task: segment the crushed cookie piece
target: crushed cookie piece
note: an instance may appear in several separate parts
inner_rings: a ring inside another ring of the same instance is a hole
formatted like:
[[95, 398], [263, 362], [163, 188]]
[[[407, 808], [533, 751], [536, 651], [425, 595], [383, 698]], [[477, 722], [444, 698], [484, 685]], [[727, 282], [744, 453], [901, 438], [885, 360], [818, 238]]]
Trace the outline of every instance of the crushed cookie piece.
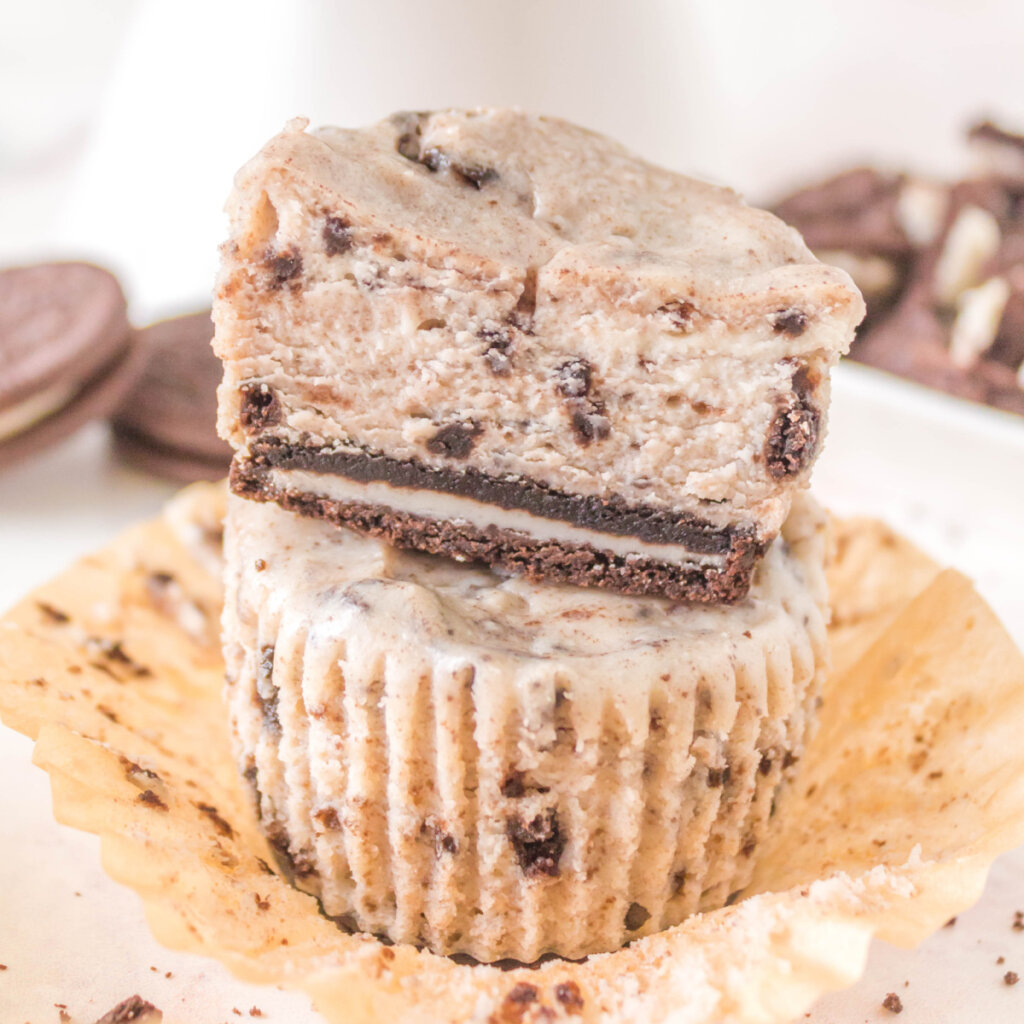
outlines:
[[610, 424], [607, 418], [601, 413], [601, 407], [597, 406], [592, 411], [576, 410], [571, 413], [571, 425], [577, 440], [582, 446], [586, 446], [593, 442], [606, 439], [610, 434]]
[[147, 789], [136, 796], [136, 802], [143, 804], [153, 809], [165, 812], [168, 811], [168, 806], [152, 789]]
[[210, 820], [219, 834], [227, 838], [233, 838], [235, 835], [235, 831], [231, 825], [219, 813], [215, 806], [202, 802], [196, 802], [195, 807], [205, 816]]
[[268, 249], [264, 256], [264, 261], [269, 271], [270, 277], [269, 285], [272, 290], [280, 289], [285, 283], [292, 280], [301, 274], [303, 263], [301, 255], [297, 252], [289, 250], [279, 253], [272, 249]]
[[649, 921], [651, 916], [649, 911], [639, 903], [633, 902], [629, 906], [624, 919], [624, 924], [627, 931], [636, 931]]
[[568, 1014], [580, 1014], [584, 1006], [584, 999], [578, 984], [574, 981], [568, 981], [557, 984], [554, 989], [555, 998]]
[[551, 808], [538, 814], [529, 823], [518, 817], [508, 819], [506, 831], [523, 874], [528, 878], [557, 877], [559, 873], [559, 861], [566, 842], [560, 831], [557, 811]]
[[353, 245], [351, 234], [351, 225], [343, 218], [336, 216], [328, 216], [325, 220], [322, 236], [327, 256], [341, 255], [349, 251]]
[[581, 357], [575, 357], [557, 366], [556, 374], [556, 390], [565, 397], [572, 398], [584, 398], [589, 394], [592, 384], [593, 367], [589, 361]]
[[95, 1024], [151, 1024], [159, 1024], [163, 1019], [163, 1013], [153, 1005], [136, 994], [120, 1003], [98, 1020]]
[[455, 459], [464, 459], [469, 455], [483, 429], [479, 424], [472, 422], [465, 423], [459, 422], [454, 422], [441, 427], [426, 443], [427, 450], [433, 454]]
[[250, 382], [241, 384], [239, 388], [240, 400], [239, 421], [246, 433], [253, 434], [278, 424], [282, 417], [282, 408], [275, 392], [264, 382]]
[[902, 1012], [904, 1007], [900, 998], [895, 992], [891, 992], [886, 995], [881, 1004], [883, 1008], [892, 1013], [897, 1014]]
[[1008, 971], [1004, 974], [1003, 979], [1004, 983], [1008, 986], [1016, 985], [1020, 979], [1018, 973], [1013, 971]]
[[769, 320], [775, 333], [785, 335], [789, 337], [797, 337], [803, 334], [809, 323], [809, 317], [804, 311], [794, 308], [788, 308], [777, 311], [769, 316]]
[[672, 328], [678, 331], [685, 332], [693, 329], [697, 307], [692, 303], [685, 300], [673, 300], [658, 308], [657, 312], [667, 318]]

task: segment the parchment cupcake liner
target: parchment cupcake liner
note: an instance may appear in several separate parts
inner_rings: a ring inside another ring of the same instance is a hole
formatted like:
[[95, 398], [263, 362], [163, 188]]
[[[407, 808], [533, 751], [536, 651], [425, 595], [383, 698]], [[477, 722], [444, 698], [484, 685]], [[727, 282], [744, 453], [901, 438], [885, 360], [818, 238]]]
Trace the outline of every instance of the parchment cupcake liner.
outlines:
[[215, 957], [245, 979], [305, 990], [330, 1024], [555, 1021], [715, 1024], [783, 1024], [799, 1017], [819, 995], [857, 979], [872, 935], [905, 945], [916, 943], [977, 899], [993, 857], [1024, 842], [1024, 659], [964, 576], [939, 569], [885, 527], [862, 521], [836, 524], [839, 558], [831, 570], [834, 668], [825, 684], [818, 731], [801, 761], [799, 777], [781, 794], [751, 882], [737, 903], [636, 940], [623, 950], [578, 962], [554, 958], [535, 968], [500, 970], [344, 932], [320, 914], [317, 903], [278, 874], [234, 764], [222, 694], [224, 667], [218, 647], [219, 582], [212, 568], [221, 492], [201, 487], [184, 493], [170, 517], [143, 524], [30, 595], [0, 622], [0, 712], [5, 723], [36, 739], [35, 762], [50, 774], [57, 820], [100, 835], [104, 868], [141, 895], [153, 933], [167, 945]]
[[296, 886], [319, 897], [325, 912], [345, 927], [445, 953], [531, 962], [548, 952], [575, 958], [612, 949], [733, 899], [749, 880], [775, 795], [801, 758], [828, 660], [823, 606], [826, 518], [810, 497], [800, 498], [780, 542], [759, 568], [750, 597], [732, 606], [705, 607], [532, 584], [469, 566], [398, 551], [380, 541], [232, 496], [227, 511], [224, 641], [228, 659], [228, 695], [238, 759], [267, 836]]

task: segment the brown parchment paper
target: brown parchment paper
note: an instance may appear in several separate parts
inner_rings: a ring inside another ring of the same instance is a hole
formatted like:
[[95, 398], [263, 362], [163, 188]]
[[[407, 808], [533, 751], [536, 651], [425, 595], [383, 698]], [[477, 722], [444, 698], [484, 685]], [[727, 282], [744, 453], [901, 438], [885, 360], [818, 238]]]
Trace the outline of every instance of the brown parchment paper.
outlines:
[[100, 835], [106, 872], [141, 894], [153, 933], [166, 945], [215, 957], [247, 980], [306, 990], [327, 1022], [442, 1022], [637, 1021], [685, 1024], [767, 1024], [792, 1020], [822, 993], [850, 984], [860, 975], [872, 934], [903, 945], [916, 943], [978, 898], [992, 858], [1024, 841], [1024, 659], [966, 578], [937, 565], [875, 521], [836, 523], [836, 560], [832, 570], [834, 669], [826, 691], [820, 727], [796, 783], [782, 798], [752, 886], [738, 903], [580, 964], [561, 961], [509, 971], [461, 964], [424, 952], [344, 934], [318, 913], [317, 904], [278, 876], [237, 781], [220, 694], [222, 667], [217, 641], [219, 488], [201, 485], [182, 493], [162, 519], [140, 525], [25, 599], [0, 622], [0, 714], [6, 724], [36, 739], [34, 760], [50, 774], [57, 820]]

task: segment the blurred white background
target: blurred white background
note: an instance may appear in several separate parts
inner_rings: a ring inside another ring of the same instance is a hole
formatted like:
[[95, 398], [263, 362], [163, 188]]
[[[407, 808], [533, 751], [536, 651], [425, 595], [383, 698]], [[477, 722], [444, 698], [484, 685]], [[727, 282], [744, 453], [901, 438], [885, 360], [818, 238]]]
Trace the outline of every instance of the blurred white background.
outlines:
[[202, 301], [210, 286], [222, 224], [219, 213], [234, 170], [291, 116], [304, 113], [317, 123], [361, 124], [401, 108], [510, 103], [567, 117], [619, 138], [652, 160], [736, 186], [755, 200], [767, 200], [788, 186], [863, 158], [945, 174], [963, 161], [962, 128], [982, 112], [1024, 128], [1024, 5], [1017, 0], [870, 0], [844, 4], [807, 0], [462, 0], [294, 0], [287, 4], [265, 0], [35, 0], [30, 4], [1, 0], [0, 16], [0, 262], [54, 253], [92, 256], [118, 269], [142, 318]]

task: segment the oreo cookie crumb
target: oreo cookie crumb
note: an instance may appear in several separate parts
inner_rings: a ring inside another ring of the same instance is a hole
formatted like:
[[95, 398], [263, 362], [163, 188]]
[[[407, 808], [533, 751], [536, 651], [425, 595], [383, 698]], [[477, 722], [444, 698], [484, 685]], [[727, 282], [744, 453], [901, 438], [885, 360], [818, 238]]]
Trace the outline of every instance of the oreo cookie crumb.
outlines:
[[341, 217], [329, 216], [325, 220], [322, 235], [326, 254], [330, 256], [345, 254], [353, 248], [353, 241], [351, 235], [351, 225]]
[[162, 798], [151, 789], [147, 789], [137, 795], [136, 802], [156, 810], [167, 812], [169, 808]]
[[674, 329], [683, 332], [691, 330], [694, 325], [694, 320], [697, 310], [694, 304], [685, 300], [673, 300], [658, 308], [657, 312], [667, 318]]
[[447, 458], [464, 459], [470, 454], [476, 442], [477, 437], [482, 433], [482, 427], [475, 423], [463, 423], [457, 422], [448, 424], [440, 428], [426, 443], [427, 450], [433, 454], [440, 455]]
[[132, 1024], [137, 1021], [141, 1024], [156, 1024], [164, 1019], [162, 1012], [153, 1005], [136, 994], [120, 1003], [96, 1021], [96, 1024]]
[[260, 648], [259, 662], [257, 667], [256, 692], [256, 698], [259, 703], [266, 727], [273, 733], [278, 735], [282, 732], [278, 709], [279, 693], [278, 688], [272, 680], [275, 652], [274, 646], [266, 645]]
[[554, 809], [548, 809], [527, 822], [518, 817], [508, 819], [506, 831], [523, 874], [528, 878], [555, 877], [559, 875], [559, 861], [565, 845], [565, 840], [560, 831], [557, 813]]
[[589, 395], [592, 383], [592, 366], [589, 361], [581, 357], [575, 357], [558, 366], [557, 371], [556, 388], [560, 394], [568, 398], [584, 398]]
[[791, 381], [791, 392], [779, 401], [778, 410], [769, 430], [765, 445], [764, 454], [768, 472], [775, 480], [798, 474], [811, 463], [818, 447], [821, 413], [812, 400], [814, 388], [808, 369], [802, 366], [795, 371]]
[[707, 775], [707, 785], [712, 788], [721, 787], [728, 783], [731, 774], [731, 770], [730, 766], [726, 765], [721, 768], [709, 768]]
[[301, 255], [291, 250], [279, 253], [269, 248], [264, 257], [264, 261], [270, 273], [270, 286], [272, 290], [280, 289], [285, 284], [301, 274], [303, 263]]
[[809, 316], [803, 311], [796, 308], [787, 308], [776, 312], [770, 315], [769, 320], [775, 333], [782, 334], [792, 338], [798, 337], [804, 333], [809, 323]]
[[485, 185], [498, 180], [499, 174], [495, 168], [474, 164], [467, 164], [451, 162], [452, 171], [466, 183], [479, 190]]
[[651, 916], [649, 911], [639, 903], [633, 902], [629, 906], [624, 919], [624, 925], [627, 931], [636, 931], [649, 921]]
[[239, 420], [246, 433], [253, 434], [280, 423], [282, 413], [281, 405], [275, 393], [266, 383], [261, 382], [243, 383], [239, 388], [240, 398]]
[[900, 998], [895, 992], [891, 992], [886, 995], [881, 1004], [883, 1008], [892, 1013], [897, 1014], [901, 1013], [904, 1007]]
[[483, 355], [492, 373], [501, 377], [510, 375], [512, 368], [512, 362], [509, 353], [513, 340], [511, 332], [504, 328], [496, 328], [484, 327], [479, 330], [477, 336], [487, 343]]
[[1016, 985], [1020, 979], [1018, 973], [1013, 971], [1008, 971], [1004, 974], [1003, 979], [1004, 983], [1008, 986]]
[[520, 798], [525, 795], [526, 789], [524, 782], [525, 775], [520, 771], [512, 771], [505, 778], [500, 787], [500, 792], [503, 797], [514, 799]]
[[554, 989], [555, 1000], [570, 1014], [579, 1014], [584, 1008], [584, 1000], [578, 984], [574, 981], [568, 981], [557, 984]]
[[199, 812], [209, 819], [218, 833], [226, 838], [233, 838], [235, 835], [235, 831], [231, 825], [219, 813], [215, 806], [202, 802], [196, 802], [195, 806]]
[[595, 440], [599, 441], [608, 437], [610, 433], [610, 424], [606, 417], [598, 411], [586, 412], [577, 409], [571, 416], [571, 423], [577, 442], [586, 447]]
[[433, 842], [436, 858], [440, 859], [445, 854], [452, 855], [457, 854], [459, 849], [457, 839], [434, 822], [428, 819], [421, 824], [420, 834], [429, 837]]

